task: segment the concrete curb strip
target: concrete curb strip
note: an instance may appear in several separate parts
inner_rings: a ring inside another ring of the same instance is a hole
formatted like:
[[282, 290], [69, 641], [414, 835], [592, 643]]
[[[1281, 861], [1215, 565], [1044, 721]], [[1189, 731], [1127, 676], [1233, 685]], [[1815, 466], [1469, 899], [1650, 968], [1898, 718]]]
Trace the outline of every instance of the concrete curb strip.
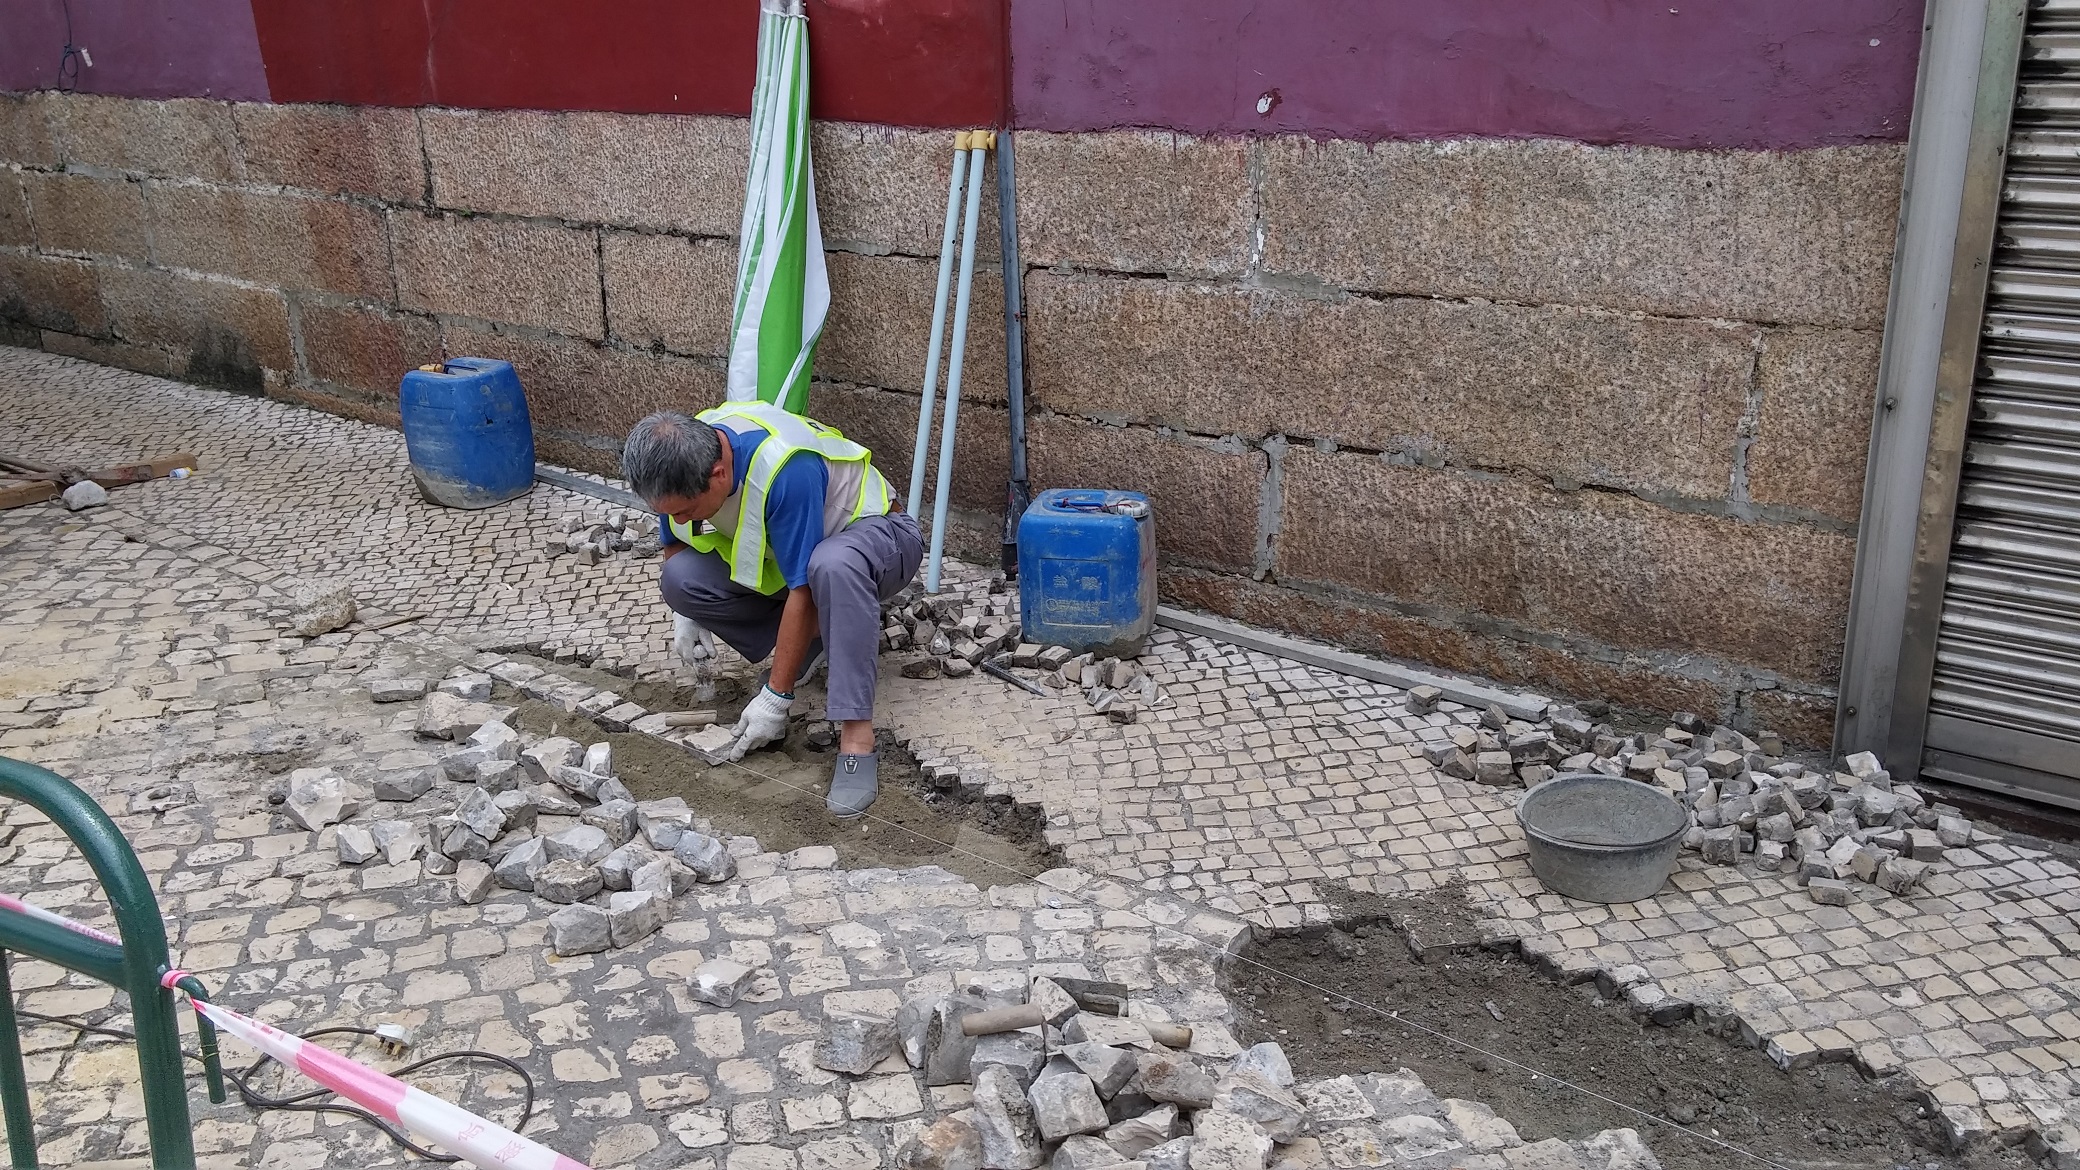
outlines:
[[1510, 717], [1532, 722], [1543, 719], [1553, 701], [1537, 694], [1501, 690], [1458, 677], [1442, 675], [1251, 627], [1228, 619], [1162, 606], [1157, 609], [1156, 624], [1371, 681], [1410, 689], [1420, 686], [1435, 686], [1447, 699], [1475, 708], [1497, 705]]

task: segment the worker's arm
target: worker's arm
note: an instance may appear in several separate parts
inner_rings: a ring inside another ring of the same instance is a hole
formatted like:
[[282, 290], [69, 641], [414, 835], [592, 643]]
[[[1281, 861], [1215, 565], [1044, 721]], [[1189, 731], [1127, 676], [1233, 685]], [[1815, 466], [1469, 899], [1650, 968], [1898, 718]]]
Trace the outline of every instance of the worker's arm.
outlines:
[[819, 634], [819, 615], [808, 585], [810, 560], [823, 535], [823, 507], [829, 473], [822, 459], [811, 454], [801, 454], [789, 460], [776, 477], [767, 498], [767, 534], [774, 559], [789, 589], [774, 649], [770, 686], [778, 693], [791, 693], [809, 659], [809, 647]]
[[725, 757], [737, 761], [747, 753], [785, 737], [789, 699], [808, 660], [808, 649], [818, 632], [818, 611], [808, 584], [809, 561], [822, 535], [822, 508], [828, 477], [821, 458], [802, 454], [789, 460], [777, 475], [767, 495], [765, 520], [769, 550], [788, 587], [767, 684], [741, 712]]
[[790, 589], [783, 610], [775, 647], [769, 685], [776, 693], [791, 694], [803, 668], [807, 663], [809, 646], [817, 635], [819, 624], [818, 612], [809, 588], [804, 585]]

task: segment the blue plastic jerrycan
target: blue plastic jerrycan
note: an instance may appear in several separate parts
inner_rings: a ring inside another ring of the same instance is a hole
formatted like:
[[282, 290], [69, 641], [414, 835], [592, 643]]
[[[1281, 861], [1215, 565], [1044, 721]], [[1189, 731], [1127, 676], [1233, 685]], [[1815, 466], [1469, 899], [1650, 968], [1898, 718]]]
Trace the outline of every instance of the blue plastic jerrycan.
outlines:
[[523, 388], [511, 364], [502, 360], [460, 357], [407, 372], [400, 385], [400, 413], [412, 475], [422, 495], [433, 504], [461, 508], [487, 508], [528, 493], [535, 479], [535, 452], [530, 418]]
[[1042, 492], [1022, 516], [1018, 531], [1022, 637], [1025, 641], [1120, 657], [1138, 656], [1153, 626], [1156, 612], [1155, 523], [1151, 502], [1142, 493], [1093, 489], [1054, 489]]

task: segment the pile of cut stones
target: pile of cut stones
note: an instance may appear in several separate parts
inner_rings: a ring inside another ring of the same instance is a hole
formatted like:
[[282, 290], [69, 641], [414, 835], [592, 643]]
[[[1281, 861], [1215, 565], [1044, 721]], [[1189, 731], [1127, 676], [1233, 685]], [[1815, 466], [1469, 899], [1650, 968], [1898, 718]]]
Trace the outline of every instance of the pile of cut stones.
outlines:
[[927, 596], [911, 586], [884, 605], [883, 650], [913, 652], [900, 670], [905, 677], [921, 679], [966, 677], [985, 661], [1056, 690], [1080, 690], [1094, 711], [1121, 725], [1137, 722], [1141, 713], [1161, 702], [1164, 696], [1156, 680], [1138, 660], [1077, 653], [1070, 648], [1023, 641], [1017, 594], [1001, 574], [989, 578], [987, 592], [972, 595], [952, 590]]
[[[1597, 758], [1615, 758], [1630, 745], [1607, 724], [1588, 724], [1609, 714], [1608, 705], [1587, 702], [1578, 708], [1561, 708], [1549, 722], [1534, 723], [1512, 718], [1498, 705], [1489, 705], [1480, 713], [1478, 726], [1453, 725], [1435, 730], [1447, 738], [1426, 742], [1421, 750], [1429, 762], [1451, 777], [1493, 785], [1534, 787], [1554, 777], [1560, 771], [1587, 771]], [[1444, 692], [1433, 686], [1418, 686], [1409, 690], [1404, 703], [1410, 714], [1428, 715], [1438, 710]], [[1570, 738], [1578, 725], [1590, 726], [1592, 738]]]
[[1157, 1029], [1175, 1044], [1189, 1045], [1189, 1029], [1127, 1017], [1124, 985], [1036, 976], [1023, 988], [996, 990], [977, 985], [948, 996], [920, 997], [904, 1003], [894, 1020], [835, 1019], [814, 1052], [817, 1066], [858, 1076], [900, 1050], [907, 1064], [923, 1071], [927, 1085], [972, 1084], [972, 1107], [921, 1130], [897, 1155], [903, 1170], [1029, 1170], [1045, 1163], [1060, 1170], [1088, 1170], [1138, 1161], [1145, 1170], [1266, 1170], [1275, 1143], [1291, 1143], [1307, 1131], [1307, 1110], [1293, 1091], [1294, 1075], [1279, 1046], [1267, 1043], [1242, 1052], [1225, 1070], [1209, 1070], [1190, 1055], [1159, 1043]]
[[[1736, 865], [1747, 858], [1764, 870], [1797, 874], [1816, 903], [1847, 906], [1853, 898], [1852, 877], [1896, 895], [1911, 894], [1940, 865], [1947, 851], [1993, 839], [1953, 805], [1932, 801], [1911, 783], [1895, 781], [1872, 752], [1855, 753], [1844, 760], [1846, 772], [1808, 766], [1720, 746], [1702, 757], [1702, 778], [1687, 764], [1680, 775], [1681, 791], [1670, 788], [1691, 813], [1693, 824], [1684, 845], [1700, 851], [1707, 862]], [[1669, 786], [1658, 773], [1653, 782]]]
[[[1324, 1166], [1551, 1168], [1555, 1170], [1658, 1170], [1659, 1163], [1632, 1130], [1611, 1130], [1572, 1144], [1553, 1139], [1527, 1146], [1508, 1122], [1476, 1102], [1436, 1098], [1410, 1071], [1299, 1083], [1278, 1043], [1262, 1043], [1238, 1051], [1231, 1040], [1207, 1053], [1190, 1053], [1191, 1029], [1146, 1015], [1123, 984], [1034, 971], [1018, 986], [971, 984], [957, 992], [912, 997], [889, 1016], [839, 1014], [828, 1019], [810, 1059], [819, 1068], [852, 1077], [881, 1077], [908, 1070], [930, 1087], [967, 1086], [964, 1103], [913, 1134], [895, 1155], [898, 1170], [1270, 1170], [1320, 1170]], [[757, 972], [735, 961], [714, 958], [695, 970], [689, 983], [692, 998], [727, 1009], [752, 986]]]
[[905, 678], [966, 677], [982, 662], [1003, 652], [1023, 650], [1016, 596], [1008, 593], [1005, 580], [1000, 574], [990, 579], [986, 593], [972, 594], [951, 589], [927, 596], [914, 583], [883, 604], [882, 649], [918, 653], [901, 668]]
[[[1040, 677], [1042, 683], [1052, 688], [1080, 690], [1094, 711], [1122, 724], [1137, 722], [1140, 711], [1154, 708], [1164, 700], [1162, 689], [1152, 674], [1139, 660], [1096, 656], [1090, 652], [1070, 657]], [[1069, 653], [1065, 648], [1051, 647], [1031, 664], [1045, 670], [1047, 655], [1058, 651], [1065, 656]], [[1010, 663], [1024, 666], [1015, 654]]]
[[[415, 730], [420, 739], [458, 744], [440, 759], [424, 751], [403, 751], [378, 759], [373, 783], [365, 787], [325, 767], [292, 771], [281, 800], [283, 814], [308, 831], [331, 829], [338, 861], [352, 867], [375, 861], [394, 866], [419, 858], [421, 874], [453, 876], [457, 897], [466, 904], [479, 903], [496, 887], [526, 892], [560, 907], [549, 919], [550, 945], [559, 956], [592, 953], [632, 945], [665, 925], [673, 898], [700, 884], [725, 882], [736, 875], [736, 858], [760, 851], [753, 837], [722, 838], [679, 797], [638, 802], [615, 773], [611, 743], [583, 744], [563, 736], [531, 737], [509, 726], [515, 707], [492, 704], [493, 677], [462, 669], [428, 693], [425, 679], [371, 680], [370, 696], [380, 702], [421, 700]], [[350, 822], [365, 804], [392, 814], [364, 825]], [[441, 812], [406, 820], [430, 796], [444, 805]]]
[[[1910, 783], [1895, 781], [1873, 753], [1847, 756], [1840, 771], [1787, 758], [1780, 736], [1764, 731], [1753, 737], [1682, 711], [1658, 735], [1621, 733], [1604, 721], [1609, 709], [1599, 703], [1557, 708], [1548, 728], [1512, 720], [1497, 706], [1485, 708], [1478, 727], [1453, 726], [1447, 740], [1424, 745], [1424, 757], [1450, 776], [1487, 783], [1535, 787], [1561, 774], [1594, 773], [1631, 779], [1661, 788], [1681, 803], [1692, 819], [1683, 844], [1713, 864], [1751, 864], [1765, 872], [1793, 873], [1819, 904], [1848, 905], [1854, 894], [1851, 878], [1896, 895], [1910, 894], [1933, 872], [1948, 850], [1992, 839], [1954, 806], [1934, 801]], [[1437, 706], [1435, 688], [1417, 688], [1408, 698], [1409, 710], [1425, 714]]]
[[657, 518], [646, 512], [617, 509], [609, 513], [605, 523], [589, 522], [582, 516], [574, 515], [563, 518], [561, 533], [546, 538], [543, 548], [544, 560], [567, 554], [576, 556], [582, 564], [591, 565], [613, 558], [617, 553], [628, 552], [639, 558], [655, 557], [661, 549], [661, 539]]

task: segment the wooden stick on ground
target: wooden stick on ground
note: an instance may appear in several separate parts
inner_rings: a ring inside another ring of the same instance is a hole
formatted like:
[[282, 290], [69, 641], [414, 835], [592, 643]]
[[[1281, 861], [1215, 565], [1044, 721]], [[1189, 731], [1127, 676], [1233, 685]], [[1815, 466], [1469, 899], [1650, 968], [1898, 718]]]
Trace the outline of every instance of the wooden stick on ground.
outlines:
[[0, 481], [0, 510], [11, 509], [54, 499], [62, 494], [62, 488], [57, 483], [46, 480]]
[[176, 468], [194, 469], [198, 462], [192, 454], [183, 453], [141, 463], [126, 464], [92, 471], [54, 468], [13, 455], [0, 455], [0, 469], [7, 471], [6, 482], [0, 482], [0, 511], [57, 498], [72, 483], [90, 480], [106, 488], [144, 482], [165, 476]]

